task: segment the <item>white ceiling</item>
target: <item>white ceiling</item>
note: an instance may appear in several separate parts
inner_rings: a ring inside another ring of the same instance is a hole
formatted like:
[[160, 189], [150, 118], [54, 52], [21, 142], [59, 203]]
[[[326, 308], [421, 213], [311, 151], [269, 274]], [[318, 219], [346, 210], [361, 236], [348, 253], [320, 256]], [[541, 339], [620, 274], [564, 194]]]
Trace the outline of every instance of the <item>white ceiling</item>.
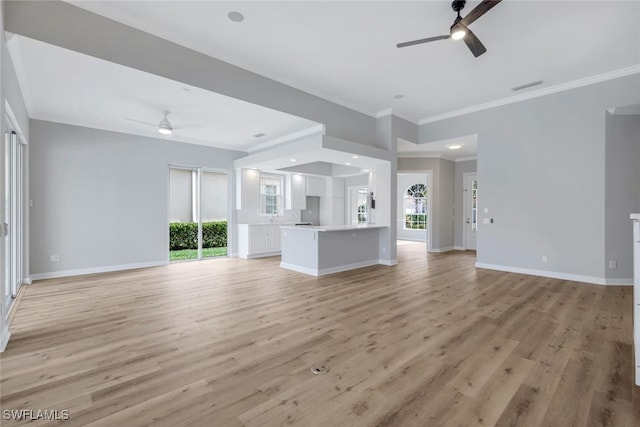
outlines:
[[[640, 1], [531, 1], [505, 0], [470, 26], [489, 51], [476, 59], [463, 44], [448, 40], [399, 49], [394, 46], [399, 42], [447, 33], [454, 17], [449, 1], [152, 1], [70, 1], [75, 5], [373, 116], [391, 107], [394, 114], [417, 123], [431, 117], [513, 96], [512, 87], [543, 79], [544, 84], [517, 93], [535, 91], [640, 64]], [[124, 119], [130, 118], [152, 123], [159, 123], [164, 109], [171, 111], [169, 118], [174, 125], [195, 124], [200, 126], [177, 129], [171, 139], [250, 152], [282, 140], [283, 135], [316, 131], [319, 125], [310, 121], [15, 35], [9, 44], [31, 117], [159, 138], [156, 128]], [[400, 143], [400, 153], [448, 157], [472, 156], [470, 143], [453, 155], [446, 147], [446, 141], [425, 148]], [[232, 22], [226, 15], [235, 9], [246, 17], [242, 23]], [[462, 14], [468, 13], [479, 1], [469, 1]], [[251, 135], [263, 132], [268, 136], [258, 140]], [[404, 99], [393, 99], [399, 93]]]
[[[311, 121], [154, 75], [20, 36], [15, 35], [8, 41], [8, 48], [15, 65], [20, 85], [31, 118], [185, 142], [244, 151], [259, 149], [291, 134], [317, 130], [320, 125]], [[167, 137], [158, 134], [158, 125], [165, 110], [171, 111], [168, 118], [175, 129], [173, 136]], [[259, 133], [267, 134], [261, 138], [253, 137]]]
[[[399, 49], [395, 47], [398, 42], [446, 34], [455, 16], [447, 1], [96, 1], [72, 3], [100, 14], [370, 115], [392, 106], [394, 114], [415, 122], [429, 117], [511, 96], [513, 87], [538, 80], [544, 80], [544, 84], [528, 90], [544, 88], [640, 64], [640, 1], [529, 1], [505, 0], [472, 24], [471, 28], [489, 50], [476, 59], [462, 43], [447, 40]], [[229, 21], [227, 13], [234, 10], [242, 13], [246, 19], [240, 23]], [[479, 2], [470, 0], [461, 14], [470, 12]], [[406, 95], [401, 101], [392, 98], [398, 94]]]

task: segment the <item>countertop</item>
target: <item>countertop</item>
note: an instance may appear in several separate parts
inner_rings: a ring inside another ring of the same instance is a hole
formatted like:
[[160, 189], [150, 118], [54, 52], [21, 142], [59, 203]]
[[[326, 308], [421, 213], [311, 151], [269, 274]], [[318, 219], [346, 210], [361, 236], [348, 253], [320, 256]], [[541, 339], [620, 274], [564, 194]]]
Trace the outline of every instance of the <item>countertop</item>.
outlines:
[[359, 224], [357, 225], [334, 225], [312, 226], [301, 226], [285, 225], [281, 226], [281, 229], [307, 230], [312, 231], [330, 232], [335, 231], [347, 231], [365, 229], [374, 229], [387, 228], [387, 226], [372, 224]]

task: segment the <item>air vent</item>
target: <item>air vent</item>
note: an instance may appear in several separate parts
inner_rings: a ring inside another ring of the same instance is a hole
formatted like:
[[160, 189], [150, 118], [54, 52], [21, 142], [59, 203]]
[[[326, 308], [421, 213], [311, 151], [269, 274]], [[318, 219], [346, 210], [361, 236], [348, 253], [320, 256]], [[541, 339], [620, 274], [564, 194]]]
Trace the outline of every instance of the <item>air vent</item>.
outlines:
[[538, 80], [540, 81], [536, 81], [532, 82], [522, 85], [511, 88], [512, 91], [517, 91], [521, 90], [535, 86], [539, 85], [543, 83], [543, 80]]
[[253, 137], [258, 138], [260, 138], [266, 136], [266, 134], [264, 133], [256, 133], [258, 134], [254, 134]]

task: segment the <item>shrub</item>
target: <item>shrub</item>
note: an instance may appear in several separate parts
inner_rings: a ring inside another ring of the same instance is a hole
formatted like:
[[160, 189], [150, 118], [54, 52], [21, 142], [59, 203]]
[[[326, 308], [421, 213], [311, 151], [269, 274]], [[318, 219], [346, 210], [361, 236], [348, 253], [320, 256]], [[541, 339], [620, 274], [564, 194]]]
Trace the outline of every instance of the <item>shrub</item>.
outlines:
[[[178, 222], [174, 223], [170, 223], [170, 250], [197, 249], [198, 224], [193, 222]], [[203, 222], [203, 248], [220, 247], [227, 247], [227, 221], [218, 221], [216, 222]]]

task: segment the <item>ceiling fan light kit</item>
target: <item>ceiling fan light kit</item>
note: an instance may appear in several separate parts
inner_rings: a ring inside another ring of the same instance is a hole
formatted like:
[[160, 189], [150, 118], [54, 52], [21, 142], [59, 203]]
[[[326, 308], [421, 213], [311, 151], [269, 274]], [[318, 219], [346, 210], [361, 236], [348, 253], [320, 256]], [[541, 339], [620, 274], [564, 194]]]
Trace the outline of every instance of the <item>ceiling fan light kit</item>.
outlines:
[[477, 57], [486, 52], [486, 49], [482, 43], [468, 27], [472, 23], [483, 15], [500, 2], [502, 0], [484, 0], [477, 5], [471, 12], [464, 17], [460, 16], [460, 12], [464, 7], [467, 0], [454, 0], [451, 5], [452, 8], [457, 15], [452, 26], [451, 25], [449, 35], [436, 36], [397, 44], [397, 47], [400, 48], [444, 39], [463, 40], [474, 56]]
[[158, 125], [158, 132], [164, 135], [170, 135], [173, 133], [173, 129], [167, 117], [169, 113], [169, 111], [165, 111], [164, 113], [164, 117], [160, 122]]

